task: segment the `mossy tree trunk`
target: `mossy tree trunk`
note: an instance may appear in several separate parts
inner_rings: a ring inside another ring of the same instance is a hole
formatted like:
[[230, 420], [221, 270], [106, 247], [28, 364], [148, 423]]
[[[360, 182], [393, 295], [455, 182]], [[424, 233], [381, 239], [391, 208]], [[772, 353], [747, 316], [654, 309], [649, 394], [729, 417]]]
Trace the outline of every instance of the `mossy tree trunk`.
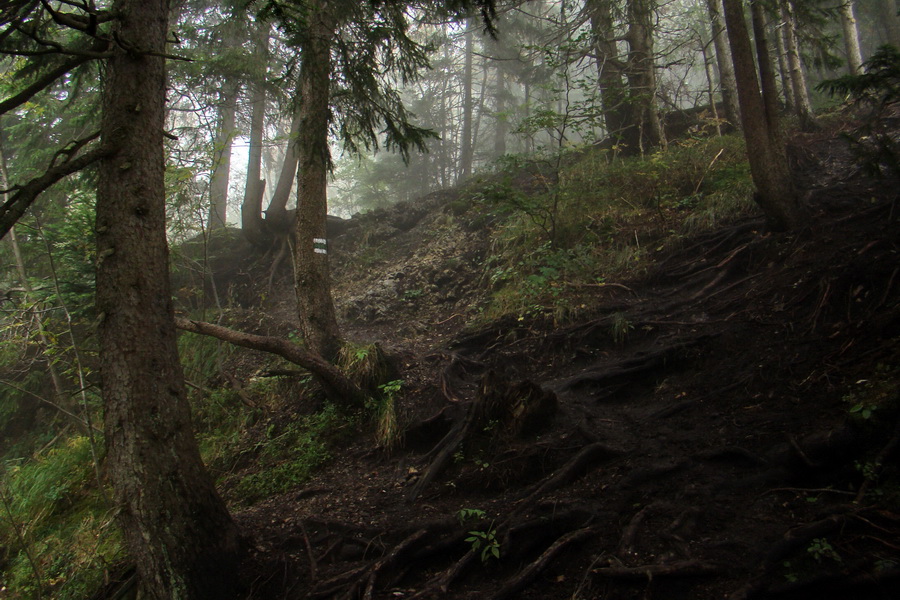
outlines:
[[143, 597], [156, 600], [225, 599], [235, 596], [239, 546], [237, 530], [202, 463], [194, 436], [177, 349], [169, 277], [165, 220], [164, 155], [163, 142], [166, 82], [164, 58], [168, 19], [167, 0], [117, 0], [112, 7], [119, 16], [114, 33], [117, 40], [104, 77], [102, 131], [103, 140], [119, 150], [100, 162], [96, 221], [98, 252], [96, 299], [100, 315], [99, 336], [108, 474], [114, 490], [126, 546], [138, 570]]

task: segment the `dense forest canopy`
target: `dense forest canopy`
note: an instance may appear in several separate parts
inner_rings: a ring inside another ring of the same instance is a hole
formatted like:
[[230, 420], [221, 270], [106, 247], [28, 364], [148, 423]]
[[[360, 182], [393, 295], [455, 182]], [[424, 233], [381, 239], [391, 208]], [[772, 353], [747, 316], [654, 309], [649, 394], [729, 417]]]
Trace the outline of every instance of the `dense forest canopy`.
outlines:
[[[751, 214], [761, 214], [766, 232], [801, 231], [814, 211], [789, 168], [788, 131], [815, 137], [847, 105], [865, 122], [848, 137], [859, 163], [881, 177], [897, 176], [896, 140], [875, 126], [896, 99], [900, 21], [896, 0], [420, 0], [180, 0], [4, 0], [0, 5], [0, 257], [0, 478], [0, 596], [46, 598], [100, 597], [105, 585], [135, 577], [147, 598], [245, 598], [249, 547], [220, 479], [206, 468], [229, 450], [222, 432], [224, 397], [257, 414], [254, 386], [224, 367], [235, 345], [281, 357], [270, 370], [301, 379], [323, 404], [278, 434], [242, 453], [275, 456], [285, 439], [313, 449], [316, 459], [277, 463], [296, 485], [326, 458], [318, 439], [345, 414], [376, 414], [376, 444], [390, 450], [397, 439], [394, 405], [404, 384], [396, 372], [405, 361], [359, 341], [366, 315], [384, 318], [377, 290], [392, 289], [407, 303], [432, 294], [457, 308], [479, 285], [484, 297], [436, 322], [549, 319], [556, 325], [588, 310], [584, 290], [634, 289], [605, 280], [633, 268], [645, 274], [651, 254], [676, 247], [670, 240]], [[375, 244], [409, 231], [444, 199], [428, 240], [456, 249], [441, 233], [451, 230], [474, 246], [434, 268], [426, 286], [399, 269], [362, 294], [363, 281], [386, 258], [332, 249], [333, 239], [349, 228], [377, 222], [354, 244]], [[254, 500], [283, 490], [252, 474], [228, 488]], [[493, 524], [468, 541], [484, 563], [501, 555]], [[480, 362], [449, 352], [452, 362], [440, 379], [443, 394]], [[290, 332], [262, 325], [270, 295], [288, 308]], [[550, 411], [558, 390], [502, 381]], [[634, 326], [617, 311], [611, 318], [616, 349], [623, 346]], [[492, 370], [479, 385], [478, 399], [491, 398]], [[453, 431], [465, 436], [477, 418], [471, 412]], [[410, 316], [406, 323], [424, 340], [429, 329]], [[380, 563], [366, 592], [355, 587], [347, 594], [370, 598]], [[248, 416], [230, 442], [254, 427]], [[464, 267], [478, 271], [477, 284], [469, 284]], [[410, 500], [432, 479], [423, 473]], [[739, 245], [718, 268], [745, 252]], [[691, 300], [722, 282], [716, 278]], [[332, 282], [336, 259], [342, 279]]]

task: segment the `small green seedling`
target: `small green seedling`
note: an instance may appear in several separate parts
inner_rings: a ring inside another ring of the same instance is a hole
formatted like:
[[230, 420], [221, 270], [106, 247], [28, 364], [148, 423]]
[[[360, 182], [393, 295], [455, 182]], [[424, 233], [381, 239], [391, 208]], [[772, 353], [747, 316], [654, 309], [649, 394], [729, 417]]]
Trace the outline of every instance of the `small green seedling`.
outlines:
[[500, 559], [500, 543], [496, 536], [496, 530], [492, 525], [487, 530], [481, 531], [476, 530], [469, 532], [469, 536], [464, 540], [471, 545], [472, 552], [480, 552], [480, 558], [483, 563], [487, 563], [492, 557], [496, 559]]

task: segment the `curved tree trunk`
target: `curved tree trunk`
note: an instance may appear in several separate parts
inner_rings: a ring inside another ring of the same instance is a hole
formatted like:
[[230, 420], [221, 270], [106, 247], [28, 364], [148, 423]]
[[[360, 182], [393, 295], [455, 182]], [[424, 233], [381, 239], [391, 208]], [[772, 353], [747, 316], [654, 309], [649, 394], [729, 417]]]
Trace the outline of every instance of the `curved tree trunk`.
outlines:
[[260, 83], [255, 83], [252, 87], [251, 105], [252, 109], [249, 143], [247, 174], [244, 197], [241, 207], [242, 232], [246, 239], [255, 246], [264, 246], [268, 238], [263, 231], [262, 206], [266, 183], [261, 177], [262, 147], [265, 125], [266, 96], [264, 86]]
[[[167, 0], [116, 0], [112, 10], [121, 15], [114, 30], [116, 44], [104, 77], [102, 128], [104, 142], [124, 141], [116, 153], [100, 162], [96, 213], [97, 251], [96, 302], [100, 316], [99, 335], [107, 453], [107, 468], [120, 511], [120, 521], [126, 545], [137, 566], [143, 597], [157, 600], [235, 598], [239, 544], [236, 528], [203, 465], [193, 433], [181, 367], [178, 359], [168, 269], [168, 251], [166, 238], [163, 134], [164, 128], [166, 79], [164, 57], [168, 10]], [[145, 53], [128, 52], [124, 48], [141, 48]]]
[[210, 230], [224, 228], [227, 223], [227, 204], [231, 162], [232, 145], [235, 134], [235, 119], [237, 98], [239, 91], [239, 85], [232, 81], [228, 81], [225, 85], [220, 97], [219, 117], [213, 151], [213, 170], [210, 178], [209, 189], [210, 206], [208, 218], [208, 226]]
[[289, 231], [291, 223], [287, 209], [287, 204], [296, 178], [299, 155], [297, 144], [301, 122], [299, 110], [293, 116], [281, 171], [275, 188], [266, 211], [265, 226], [268, 231], [285, 232]]
[[804, 224], [805, 213], [793, 187], [782, 142], [777, 130], [769, 127], [764, 103], [757, 81], [757, 74], [751, 45], [740, 0], [724, 0], [724, 12], [734, 65], [744, 134], [753, 181], [757, 189], [756, 198], [772, 228], [778, 230], [798, 228]]
[[308, 17], [309, 29], [302, 48], [303, 60], [300, 71], [299, 93], [301, 123], [298, 140], [299, 162], [298, 179], [298, 201], [294, 258], [295, 289], [302, 332], [310, 349], [329, 360], [334, 360], [342, 343], [332, 298], [326, 236], [327, 204], [327, 178], [330, 160], [328, 137], [331, 61], [330, 51], [335, 28], [328, 6], [321, 0], [311, 0]]

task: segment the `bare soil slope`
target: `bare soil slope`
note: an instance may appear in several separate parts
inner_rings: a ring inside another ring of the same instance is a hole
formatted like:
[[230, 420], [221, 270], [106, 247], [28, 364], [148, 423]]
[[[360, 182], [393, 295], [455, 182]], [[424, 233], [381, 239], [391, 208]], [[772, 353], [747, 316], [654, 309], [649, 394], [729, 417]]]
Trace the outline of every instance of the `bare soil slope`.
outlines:
[[[897, 221], [897, 182], [864, 180], [837, 139], [821, 135], [796, 140], [799, 174], [814, 212], [807, 230], [784, 234], [767, 233], [761, 220], [747, 220], [688, 241], [681, 249], [661, 257], [649, 277], [596, 288], [584, 318], [559, 328], [548, 321], [511, 319], [475, 329], [466, 327], [485, 291], [479, 267], [487, 251], [486, 223], [461, 211], [452, 192], [362, 218], [334, 242], [340, 303], [350, 338], [382, 342], [402, 358], [401, 416], [407, 427], [404, 445], [387, 455], [362, 436], [303, 487], [243, 510], [236, 516], [254, 546], [247, 577], [258, 598], [666, 598], [896, 598], [900, 585], [900, 494], [896, 465], [900, 432], [896, 399], [900, 374], [900, 228]], [[271, 302], [271, 317], [290, 321], [289, 301]], [[867, 420], [852, 407], [880, 405]]]

